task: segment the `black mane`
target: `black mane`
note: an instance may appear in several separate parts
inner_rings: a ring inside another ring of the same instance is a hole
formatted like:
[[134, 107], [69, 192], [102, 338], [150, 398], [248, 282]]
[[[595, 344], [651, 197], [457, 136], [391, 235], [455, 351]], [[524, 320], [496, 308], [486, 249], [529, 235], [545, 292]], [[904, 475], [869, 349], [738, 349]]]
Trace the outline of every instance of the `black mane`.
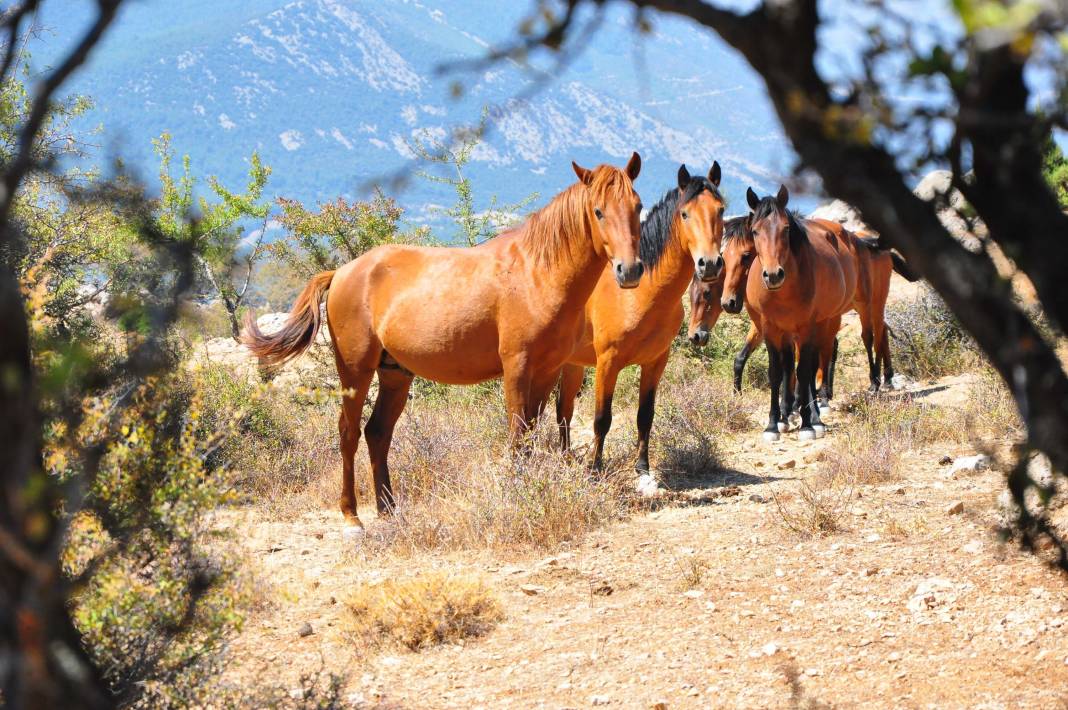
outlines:
[[786, 214], [789, 227], [790, 246], [792, 250], [796, 250], [808, 238], [807, 231], [802, 225], [800, 221], [803, 217], [795, 210], [786, 210], [780, 207], [774, 196], [768, 196], [761, 199], [752, 214], [753, 223], [777, 213], [781, 210]]
[[722, 242], [724, 248], [731, 240], [744, 235], [748, 214], [729, 218], [724, 224], [724, 232]]
[[718, 201], [725, 202], [717, 187], [707, 177], [693, 176], [684, 190], [674, 189], [669, 190], [660, 201], [649, 210], [640, 231], [639, 256], [646, 269], [651, 271], [656, 267], [666, 247], [673, 237], [672, 225], [675, 213], [679, 207], [688, 203], [707, 189]]

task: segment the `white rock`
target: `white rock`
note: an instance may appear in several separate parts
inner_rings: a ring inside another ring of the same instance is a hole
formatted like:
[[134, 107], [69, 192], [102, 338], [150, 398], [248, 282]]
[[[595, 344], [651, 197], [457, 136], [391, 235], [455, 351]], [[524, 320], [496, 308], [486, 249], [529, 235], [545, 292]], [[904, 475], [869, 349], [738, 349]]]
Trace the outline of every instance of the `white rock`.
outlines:
[[776, 654], [779, 650], [778, 645], [774, 642], [770, 642], [761, 647], [761, 652], [766, 656], [772, 656]]
[[357, 541], [361, 539], [365, 536], [366, 532], [362, 526], [354, 525], [348, 525], [343, 528], [342, 533], [343, 540]]
[[648, 498], [652, 498], [658, 496], [660, 492], [659, 485], [655, 477], [647, 473], [640, 476], [636, 484], [636, 492], [643, 497]]
[[990, 468], [991, 461], [989, 456], [982, 454], [971, 456], [957, 457], [952, 463], [949, 474], [951, 476], [959, 472], [966, 471], [982, 471]]

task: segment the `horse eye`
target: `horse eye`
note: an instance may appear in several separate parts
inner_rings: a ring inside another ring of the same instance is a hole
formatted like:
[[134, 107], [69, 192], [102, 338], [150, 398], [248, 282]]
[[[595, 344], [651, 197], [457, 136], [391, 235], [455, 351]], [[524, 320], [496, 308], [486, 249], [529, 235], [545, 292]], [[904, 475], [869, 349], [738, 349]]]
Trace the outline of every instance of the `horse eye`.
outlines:
[[639, 202], [636, 206], [636, 212], [640, 214], [643, 209], [643, 204]]
[[682, 211], [681, 215], [684, 220], [688, 219], [689, 217], [688, 212], [686, 211]]
[[743, 261], [747, 262], [752, 258], [752, 254], [749, 252], [745, 252], [742, 257]]
[[603, 220], [604, 216], [602, 210], [599, 208], [595, 208], [594, 213], [595, 211], [595, 215], [599, 220]]
[[718, 211], [719, 216], [722, 217], [725, 211], [725, 207], [721, 206]]

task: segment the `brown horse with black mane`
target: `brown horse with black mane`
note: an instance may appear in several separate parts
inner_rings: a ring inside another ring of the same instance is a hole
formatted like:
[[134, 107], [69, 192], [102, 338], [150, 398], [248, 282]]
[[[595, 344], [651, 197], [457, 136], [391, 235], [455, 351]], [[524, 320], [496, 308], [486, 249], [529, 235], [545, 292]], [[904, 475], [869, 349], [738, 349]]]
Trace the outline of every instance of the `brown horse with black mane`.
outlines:
[[354, 484], [354, 458], [359, 440], [363, 406], [374, 374], [378, 373], [379, 393], [365, 429], [379, 514], [388, 514], [395, 504], [386, 463], [392, 435], [415, 375], [448, 384], [471, 384], [502, 376], [512, 445], [541, 412], [563, 366], [584, 331], [584, 307], [608, 262], [613, 288], [636, 288], [644, 269], [638, 255], [640, 201], [632, 185], [640, 170], [641, 160], [636, 152], [623, 170], [605, 164], [591, 170], [572, 164], [579, 179], [521, 225], [473, 248], [450, 248], [389, 245], [376, 248], [336, 270], [315, 275], [299, 296], [283, 329], [269, 336], [259, 332], [250, 316], [243, 342], [268, 366], [277, 366], [303, 353], [312, 343], [320, 325], [320, 304], [324, 298], [341, 386], [347, 391], [339, 420], [340, 444], [343, 464], [341, 510], [349, 522], [360, 527]]
[[[801, 417], [800, 439], [810, 439], [823, 434], [816, 378], [818, 368], [830, 372], [836, 349], [836, 336], [844, 313], [854, 307], [860, 316], [862, 335], [867, 350], [873, 391], [879, 389], [878, 366], [883, 363], [889, 380], [889, 354], [883, 317], [892, 269], [914, 280], [902, 258], [882, 248], [877, 240], [860, 238], [834, 221], [801, 219], [786, 209], [789, 194], [783, 185], [775, 197], [758, 198], [750, 187], [746, 197], [753, 212], [746, 218], [759, 270], [751, 268], [746, 281], [745, 302], [755, 328], [763, 333], [769, 356], [769, 378], [773, 395], [765, 439], [778, 440], [780, 424], [793, 405], [794, 393], [790, 385], [796, 357], [797, 390]], [[824, 397], [830, 384], [830, 375], [823, 381]], [[779, 387], [784, 388], [782, 406], [779, 401]], [[873, 354], [875, 344], [886, 353]]]
[[586, 307], [587, 326], [583, 338], [564, 368], [556, 407], [563, 449], [570, 449], [570, 423], [586, 366], [596, 366], [594, 436], [591, 462], [594, 468], [601, 468], [604, 439], [611, 426], [613, 394], [620, 369], [632, 364], [641, 365], [639, 404], [637, 416], [638, 440], [637, 470], [647, 472], [649, 435], [653, 421], [656, 390], [684, 315], [680, 299], [693, 277], [709, 282], [719, 278], [723, 262], [719, 250], [722, 237], [724, 200], [718, 189], [721, 177], [720, 164], [714, 163], [707, 177], [691, 176], [684, 164], [678, 171], [678, 188], [670, 190], [649, 212], [641, 226], [640, 253], [648, 273], [635, 290], [623, 292], [613, 286], [610, 272], [603, 273]]

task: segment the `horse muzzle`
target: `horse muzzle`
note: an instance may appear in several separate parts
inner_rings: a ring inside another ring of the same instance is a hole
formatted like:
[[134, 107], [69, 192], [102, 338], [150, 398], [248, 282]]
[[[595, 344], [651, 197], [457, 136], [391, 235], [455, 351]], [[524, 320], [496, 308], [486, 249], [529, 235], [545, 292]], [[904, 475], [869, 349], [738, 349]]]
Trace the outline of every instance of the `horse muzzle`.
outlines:
[[737, 314], [741, 311], [743, 303], [741, 298], [737, 295], [733, 295], [728, 298], [721, 299], [721, 306], [724, 311], [731, 314]]
[[782, 287], [785, 280], [786, 274], [784, 268], [780, 266], [771, 271], [765, 269], [762, 272], [762, 276], [765, 287], [772, 292]]
[[689, 340], [693, 345], [701, 347], [707, 345], [709, 338], [709, 331], [703, 328], [690, 335]]
[[644, 272], [644, 267], [641, 261], [637, 260], [627, 266], [621, 261], [615, 261], [613, 270], [618, 285], [622, 288], [626, 289], [633, 288], [637, 286]]
[[695, 274], [698, 280], [707, 283], [716, 281], [720, 278], [724, 265], [724, 260], [720, 254], [716, 254], [714, 258], [698, 257], [695, 261]]

